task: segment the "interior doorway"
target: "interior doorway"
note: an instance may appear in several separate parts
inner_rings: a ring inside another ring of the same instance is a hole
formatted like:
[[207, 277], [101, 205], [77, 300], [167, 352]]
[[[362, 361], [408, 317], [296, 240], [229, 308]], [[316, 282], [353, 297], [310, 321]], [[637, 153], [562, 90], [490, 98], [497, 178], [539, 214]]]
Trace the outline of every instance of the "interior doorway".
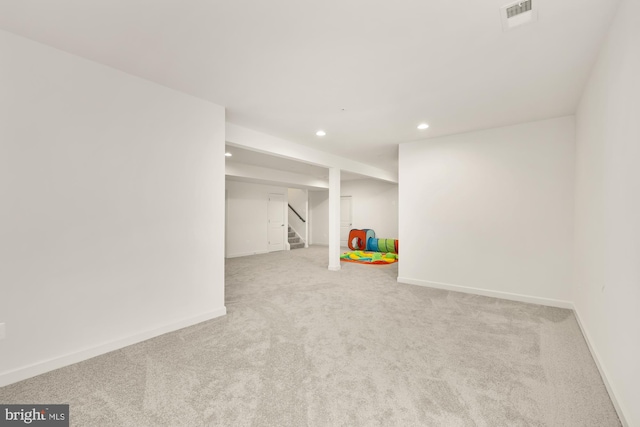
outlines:
[[285, 250], [285, 214], [286, 206], [284, 194], [269, 194], [268, 209], [268, 252]]
[[348, 239], [349, 233], [352, 227], [352, 196], [341, 196], [340, 207], [340, 244], [343, 248], [348, 246]]

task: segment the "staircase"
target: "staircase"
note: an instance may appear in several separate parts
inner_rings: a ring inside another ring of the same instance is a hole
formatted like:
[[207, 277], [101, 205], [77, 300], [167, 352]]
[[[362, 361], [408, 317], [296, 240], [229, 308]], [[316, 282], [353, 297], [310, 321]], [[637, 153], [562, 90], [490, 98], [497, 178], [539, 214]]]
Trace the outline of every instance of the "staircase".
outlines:
[[290, 245], [290, 249], [295, 249], [304, 248], [305, 244], [293, 229], [289, 226], [288, 229], [288, 241]]

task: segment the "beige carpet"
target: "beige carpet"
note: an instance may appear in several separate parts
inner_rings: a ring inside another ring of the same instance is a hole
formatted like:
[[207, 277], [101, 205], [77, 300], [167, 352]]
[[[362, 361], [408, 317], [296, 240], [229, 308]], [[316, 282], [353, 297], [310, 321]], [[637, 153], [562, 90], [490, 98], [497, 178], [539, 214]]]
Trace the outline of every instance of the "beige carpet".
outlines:
[[341, 272], [327, 271], [327, 247], [313, 248], [226, 260], [228, 316], [191, 327], [0, 389], [1, 403], [70, 403], [72, 426], [545, 426], [616, 426], [620, 423], [571, 311], [401, 284], [396, 283], [397, 265], [373, 266], [343, 263]]

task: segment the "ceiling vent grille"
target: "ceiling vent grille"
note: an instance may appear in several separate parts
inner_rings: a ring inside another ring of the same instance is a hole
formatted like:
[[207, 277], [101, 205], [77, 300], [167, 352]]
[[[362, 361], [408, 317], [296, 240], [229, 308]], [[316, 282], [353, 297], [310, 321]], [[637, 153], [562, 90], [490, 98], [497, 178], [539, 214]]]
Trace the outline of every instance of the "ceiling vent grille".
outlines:
[[506, 12], [509, 19], [515, 16], [520, 14], [531, 10], [531, 4], [532, 4], [531, 0], [527, 0], [527, 1], [522, 2], [509, 7], [507, 7]]
[[503, 31], [506, 31], [518, 26], [533, 22], [537, 20], [537, 9], [533, 7], [533, 0], [523, 0], [503, 6], [500, 10]]

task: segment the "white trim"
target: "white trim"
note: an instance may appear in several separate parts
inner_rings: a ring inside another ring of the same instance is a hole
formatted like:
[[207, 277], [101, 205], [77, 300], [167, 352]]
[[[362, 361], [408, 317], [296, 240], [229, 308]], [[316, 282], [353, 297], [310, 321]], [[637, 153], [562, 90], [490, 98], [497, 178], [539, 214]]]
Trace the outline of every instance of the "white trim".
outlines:
[[421, 286], [466, 293], [487, 296], [516, 301], [569, 309], [573, 311], [577, 322], [595, 363], [622, 425], [625, 427], [629, 427], [624, 415], [625, 411], [616, 396], [615, 388], [608, 378], [607, 371], [601, 363], [597, 350], [592, 344], [592, 341], [580, 318], [579, 312], [572, 302], [539, 297], [496, 291], [443, 283], [403, 277], [398, 277], [397, 282], [401, 283]]
[[50, 359], [10, 371], [3, 372], [0, 376], [0, 388], [16, 382], [20, 381], [57, 369], [67, 366], [116, 350], [171, 332], [187, 327], [222, 316], [226, 315], [226, 308], [224, 306], [215, 310], [175, 322], [126, 337]]
[[629, 426], [624, 416], [625, 411], [623, 410], [622, 406], [616, 397], [615, 389], [612, 383], [608, 379], [607, 371], [601, 363], [597, 350], [593, 345], [589, 335], [580, 318], [579, 312], [574, 305], [573, 309], [575, 317], [596, 365], [598, 369], [613, 405], [616, 411], [622, 425], [625, 427]]
[[332, 166], [329, 170], [329, 223], [328, 235], [329, 241], [329, 260], [328, 269], [331, 271], [337, 271], [341, 269], [340, 261], [340, 221], [341, 199], [341, 169]]
[[423, 280], [403, 277], [398, 277], [397, 282], [402, 283], [428, 287], [466, 293], [498, 298], [522, 302], [561, 308], [573, 309], [573, 304], [567, 301], [545, 298], [506, 292], [483, 289], [463, 286]]
[[307, 213], [307, 219], [305, 223], [305, 248], [309, 248], [310, 237], [309, 224], [310, 220], [309, 201], [309, 191], [307, 188], [305, 191], [305, 210]]
[[263, 251], [259, 251], [245, 252], [234, 254], [227, 255], [226, 259], [227, 258], [232, 258], [248, 256], [255, 255], [270, 253], [266, 250]]
[[[284, 250], [290, 250], [287, 235], [288, 237], [288, 194], [280, 193], [268, 193], [267, 200], [267, 252], [276, 252]], [[272, 199], [275, 196], [282, 198], [282, 218], [283, 224], [280, 225], [283, 242], [282, 249], [271, 249], [271, 244], [270, 240], [272, 227], [271, 226], [270, 207]]]

